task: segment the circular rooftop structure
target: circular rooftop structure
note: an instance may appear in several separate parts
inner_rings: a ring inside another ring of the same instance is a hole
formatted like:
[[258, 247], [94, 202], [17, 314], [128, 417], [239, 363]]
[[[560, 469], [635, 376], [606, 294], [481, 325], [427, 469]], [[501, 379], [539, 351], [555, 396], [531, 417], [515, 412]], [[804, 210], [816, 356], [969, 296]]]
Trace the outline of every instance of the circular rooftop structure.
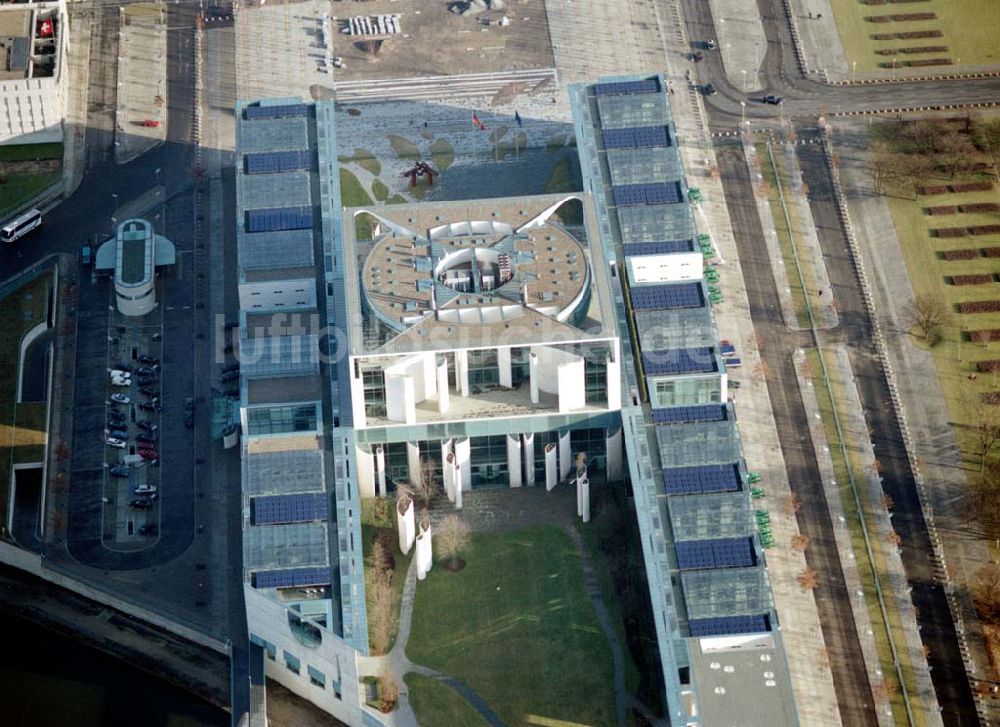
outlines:
[[561, 322], [573, 321], [575, 315], [586, 311], [590, 278], [589, 266], [581, 243], [561, 227], [545, 224], [518, 231], [494, 222], [464, 222], [432, 228], [428, 237], [387, 234], [377, 239], [365, 258], [362, 270], [362, 292], [366, 307], [386, 326], [401, 332], [432, 314], [442, 320], [465, 325], [496, 323], [519, 317], [527, 307]]

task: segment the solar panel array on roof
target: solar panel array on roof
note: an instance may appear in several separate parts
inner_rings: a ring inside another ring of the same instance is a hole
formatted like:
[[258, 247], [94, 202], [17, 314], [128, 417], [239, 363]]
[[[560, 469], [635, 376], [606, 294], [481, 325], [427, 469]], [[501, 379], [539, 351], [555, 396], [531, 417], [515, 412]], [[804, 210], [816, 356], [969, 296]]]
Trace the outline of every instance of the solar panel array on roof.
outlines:
[[737, 464], [726, 464], [722, 465], [698, 465], [663, 469], [664, 486], [666, 494], [675, 495], [714, 492], [736, 491], [742, 489]]
[[695, 308], [704, 306], [700, 283], [680, 283], [663, 285], [630, 287], [630, 295], [633, 308], [641, 310], [656, 310], [682, 308]]
[[248, 120], [271, 119], [302, 116], [306, 116], [308, 112], [308, 106], [305, 104], [281, 104], [283, 105], [261, 106], [247, 106], [244, 110], [244, 118]]
[[245, 172], [250, 174], [281, 173], [285, 172], [311, 169], [311, 153], [307, 150], [288, 151], [244, 154]]
[[[644, 352], [642, 358], [645, 373], [650, 376], [712, 372], [716, 371], [715, 357], [711, 348], [704, 347], [700, 348], [680, 349]], [[712, 421], [716, 419], [703, 420]]]
[[313, 212], [310, 206], [298, 206], [296, 207], [256, 209], [246, 211], [246, 228], [248, 233], [290, 230], [309, 229], [313, 228]]
[[667, 127], [663, 126], [651, 126], [647, 127], [632, 127], [617, 129], [603, 129], [604, 148], [609, 149], [632, 149], [670, 146], [670, 142]]
[[657, 93], [660, 89], [659, 82], [655, 79], [648, 79], [640, 81], [612, 82], [594, 84], [593, 88], [595, 96], [646, 93]]
[[253, 572], [252, 577], [252, 583], [255, 588], [282, 588], [330, 585], [332, 580], [330, 568], [307, 567]]
[[691, 636], [696, 637], [719, 636], [749, 633], [757, 633], [770, 631], [769, 617], [765, 614], [753, 615], [732, 616], [698, 619], [689, 621], [689, 628]]
[[653, 409], [651, 413], [654, 424], [668, 424], [710, 421], [724, 421], [727, 417], [725, 404], [706, 404]]
[[675, 204], [682, 201], [679, 182], [660, 182], [651, 183], [616, 185], [611, 188], [616, 206], [659, 205], [668, 204]]
[[652, 242], [627, 243], [622, 246], [625, 257], [634, 256], [683, 253], [684, 252], [692, 252], [694, 249], [694, 241], [690, 239], [684, 240], [676, 240]]
[[699, 569], [708, 569], [752, 566], [756, 563], [750, 537], [675, 542], [678, 568], [682, 570]]
[[267, 525], [324, 520], [328, 519], [328, 496], [323, 493], [304, 493], [298, 494], [256, 497], [251, 500], [251, 525]]

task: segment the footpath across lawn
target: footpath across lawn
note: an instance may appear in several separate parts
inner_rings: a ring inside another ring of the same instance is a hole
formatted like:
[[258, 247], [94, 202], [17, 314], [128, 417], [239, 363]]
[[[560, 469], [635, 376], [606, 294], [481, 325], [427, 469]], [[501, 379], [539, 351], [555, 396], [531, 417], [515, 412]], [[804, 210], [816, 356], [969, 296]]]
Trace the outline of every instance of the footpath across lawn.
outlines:
[[488, 723], [462, 696], [451, 687], [433, 678], [410, 672], [404, 678], [409, 690], [409, 701], [420, 725], [431, 727], [438, 725], [453, 725], [465, 727], [487, 727]]
[[613, 665], [610, 649], [599, 626], [584, 585], [579, 556], [570, 538], [557, 527], [545, 526], [511, 532], [473, 534], [471, 547], [463, 555], [468, 565], [456, 574], [436, 564], [426, 580], [417, 584], [411, 636], [406, 651], [410, 659], [460, 679], [479, 694], [509, 725], [567, 724], [580, 725], [606, 725], [614, 723]]

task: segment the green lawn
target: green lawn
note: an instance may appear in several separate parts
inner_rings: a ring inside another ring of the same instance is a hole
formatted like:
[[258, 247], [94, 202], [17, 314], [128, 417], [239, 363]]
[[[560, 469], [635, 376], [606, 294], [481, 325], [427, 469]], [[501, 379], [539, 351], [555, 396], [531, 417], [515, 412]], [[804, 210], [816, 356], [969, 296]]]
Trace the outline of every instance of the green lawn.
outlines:
[[452, 725], [464, 727], [482, 727], [488, 724], [470, 704], [451, 687], [432, 678], [411, 673], [403, 677], [409, 690], [409, 700], [419, 724], [425, 727], [434, 727]]
[[6, 178], [6, 182], [0, 185], [0, 216], [6, 215], [42, 192], [60, 180], [62, 176], [61, 171], [51, 173], [16, 175], [12, 175]]
[[448, 572], [437, 563], [426, 580], [417, 586], [412, 631], [406, 654], [414, 661], [460, 678], [485, 699], [509, 725], [548, 724], [603, 725], [614, 724], [613, 667], [611, 654], [586, 593], [579, 558], [569, 537], [558, 528], [546, 526], [507, 533], [476, 533], [465, 557], [468, 565], [459, 573]]
[[[831, 0], [840, 37], [848, 63], [857, 62], [856, 72], [885, 71], [877, 66], [879, 62], [891, 62], [894, 56], [898, 61], [945, 57], [956, 61], [955, 65], [924, 68], [928, 72], [933, 74], [950, 73], [974, 65], [1000, 64], [1000, 51], [995, 40], [1000, 34], [1000, 17], [995, 0], [933, 0], [917, 3], [896, 3], [868, 6], [854, 0]], [[916, 12], [934, 12], [938, 16], [936, 20], [879, 23], [865, 22], [864, 17], [884, 15], [907, 14]], [[871, 34], [907, 32], [921, 30], [941, 30], [943, 37], [882, 41], [871, 40]], [[896, 49], [920, 46], [947, 46], [949, 51], [918, 54], [875, 55], [875, 51], [881, 49]]]
[[[0, 301], [0, 523], [6, 523], [10, 478], [13, 463], [27, 461], [32, 455], [37, 462], [40, 446], [43, 441], [39, 431], [44, 425], [44, 413], [39, 414], [37, 404], [15, 406], [17, 386], [17, 372], [20, 342], [26, 332], [45, 319], [50, 278], [46, 275], [30, 283], [25, 287]], [[22, 430], [15, 423], [25, 423], [30, 428]], [[25, 406], [28, 411], [20, 412]]]
[[60, 141], [51, 143], [11, 145], [0, 146], [0, 161], [20, 161], [62, 159], [63, 155], [63, 145]]
[[341, 166], [340, 171], [340, 180], [341, 202], [344, 207], [355, 207], [370, 206], [373, 201], [358, 179], [354, 174]]

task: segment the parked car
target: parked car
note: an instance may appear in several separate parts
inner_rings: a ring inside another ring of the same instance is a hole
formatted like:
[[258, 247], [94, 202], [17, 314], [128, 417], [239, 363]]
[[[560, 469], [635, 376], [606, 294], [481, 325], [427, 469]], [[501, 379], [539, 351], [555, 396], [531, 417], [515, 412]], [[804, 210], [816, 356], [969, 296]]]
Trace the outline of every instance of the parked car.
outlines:
[[141, 410], [152, 412], [162, 412], [162, 407], [159, 403], [147, 402], [143, 402], [138, 405]]
[[141, 458], [145, 460], [149, 460], [158, 459], [158, 452], [154, 449], [140, 448], [138, 452]]
[[140, 388], [139, 391], [140, 395], [144, 396], [148, 398], [156, 398], [158, 395], [158, 391], [154, 389], [148, 388]]
[[157, 492], [157, 487], [152, 485], [147, 484], [143, 484], [134, 489], [134, 493], [138, 495], [152, 494]]
[[131, 373], [132, 369], [131, 365], [127, 363], [123, 362], [119, 362], [115, 364], [114, 369], [119, 370], [126, 373]]
[[117, 429], [113, 429], [109, 431], [108, 436], [111, 438], [125, 440], [127, 441], [129, 437], [127, 430]]
[[186, 412], [184, 420], [184, 426], [189, 429], [194, 428], [194, 417], [192, 412]]
[[224, 394], [228, 397], [234, 399], [238, 399], [240, 396], [240, 390], [237, 388], [232, 388], [225, 390]]
[[109, 474], [114, 477], [124, 478], [129, 476], [131, 472], [131, 469], [129, 465], [117, 465], [109, 469]]
[[148, 510], [152, 509], [153, 505], [152, 500], [145, 498], [137, 498], [130, 503], [130, 507], [134, 509], [144, 510]]
[[158, 364], [154, 364], [148, 365], [141, 366], [136, 369], [136, 373], [141, 376], [154, 376], [158, 373], [160, 368]]
[[90, 244], [86, 243], [82, 245], [80, 253], [81, 257], [81, 264], [85, 267], [89, 266], [92, 261], [92, 249]]
[[148, 433], [139, 433], [135, 438], [138, 443], [142, 443], [155, 444], [156, 438], [152, 435]]
[[149, 433], [154, 434], [158, 429], [158, 425], [154, 423], [146, 421], [140, 421], [142, 422], [137, 422], [137, 426]]
[[708, 50], [713, 51], [717, 49], [717, 43], [714, 39], [710, 39], [705, 42], [705, 48]]
[[690, 57], [693, 62], [699, 62], [704, 59], [704, 55], [701, 51], [697, 51], [692, 53]]
[[109, 446], [120, 449], [124, 449], [126, 446], [126, 442], [119, 438], [111, 437], [106, 437], [106, 444]]
[[185, 398], [184, 407], [184, 411], [193, 411], [195, 407], [195, 402], [194, 398]]
[[159, 364], [160, 360], [157, 358], [147, 354], [143, 354], [138, 357], [139, 361], [144, 364]]
[[717, 90], [713, 83], [709, 83], [702, 86], [702, 91], [705, 96], [715, 95], [717, 92]]
[[734, 380], [730, 379], [728, 382], [728, 387], [734, 389], [738, 389], [742, 386], [739, 380]]
[[145, 523], [139, 527], [138, 532], [141, 535], [156, 535], [157, 531], [157, 525], [154, 523]]
[[768, 104], [775, 105], [780, 105], [783, 101], [783, 97], [771, 94], [767, 94], [761, 99], [763, 103]]
[[125, 422], [127, 418], [125, 415], [117, 411], [109, 410], [107, 415], [109, 421], [120, 422]]
[[114, 393], [109, 396], [111, 402], [115, 403], [126, 404], [126, 405], [132, 403], [129, 397], [123, 394], [119, 393]]

